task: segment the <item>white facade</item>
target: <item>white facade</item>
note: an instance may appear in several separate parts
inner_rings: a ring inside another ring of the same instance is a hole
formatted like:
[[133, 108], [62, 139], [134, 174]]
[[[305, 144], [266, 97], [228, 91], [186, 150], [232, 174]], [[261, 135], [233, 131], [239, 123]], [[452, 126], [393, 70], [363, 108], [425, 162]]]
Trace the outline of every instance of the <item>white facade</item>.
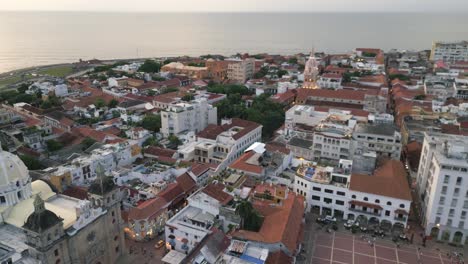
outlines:
[[180, 158], [184, 160], [193, 160], [205, 163], [217, 164], [216, 172], [224, 169], [242, 155], [245, 149], [246, 149], [255, 142], [261, 141], [262, 127], [260, 124], [240, 137], [235, 136], [241, 129], [247, 129], [240, 125], [236, 125], [236, 120], [224, 119], [221, 124], [230, 125], [234, 122], [233, 126], [217, 135], [216, 139], [204, 138], [200, 136], [196, 137], [195, 141], [186, 143], [186, 145], [179, 147], [178, 153]]
[[[323, 167], [315, 166], [299, 168], [295, 177], [293, 190], [297, 193], [303, 195], [306, 199], [307, 206], [306, 211], [315, 209], [321, 214], [331, 215], [345, 219], [357, 219], [358, 216], [362, 216], [369, 220], [373, 218], [381, 222], [385, 220], [391, 225], [398, 224], [406, 227], [407, 217], [398, 213], [398, 210], [402, 210], [409, 211], [411, 201], [372, 193], [365, 193], [350, 189], [350, 183], [353, 176], [351, 173], [352, 169], [352, 161], [348, 160], [340, 160], [338, 167]], [[368, 208], [365, 204], [369, 204]]]
[[447, 62], [468, 61], [468, 41], [463, 41], [459, 42], [433, 42], [430, 58], [433, 61], [437, 61], [441, 60]]
[[417, 186], [419, 194], [422, 200], [420, 212], [422, 217], [422, 224], [425, 229], [426, 234], [438, 239], [451, 241], [459, 243], [465, 243], [468, 236], [468, 223], [467, 219], [468, 209], [468, 168], [467, 157], [468, 149], [467, 138], [463, 136], [448, 135], [442, 134], [432, 134], [426, 133], [424, 139], [423, 147], [417, 177]]
[[384, 155], [393, 159], [399, 160], [402, 151], [401, 134], [393, 124], [385, 124], [381, 123], [379, 124], [358, 124], [353, 133], [353, 154], [358, 155], [368, 152], [374, 152], [379, 155]]
[[182, 132], [193, 131], [196, 133], [206, 128], [210, 124], [217, 124], [217, 108], [207, 103], [206, 99], [198, 99], [200, 100], [195, 100], [189, 103], [180, 103], [170, 106], [161, 113], [161, 120], [162, 126], [160, 131], [165, 136], [176, 135]]

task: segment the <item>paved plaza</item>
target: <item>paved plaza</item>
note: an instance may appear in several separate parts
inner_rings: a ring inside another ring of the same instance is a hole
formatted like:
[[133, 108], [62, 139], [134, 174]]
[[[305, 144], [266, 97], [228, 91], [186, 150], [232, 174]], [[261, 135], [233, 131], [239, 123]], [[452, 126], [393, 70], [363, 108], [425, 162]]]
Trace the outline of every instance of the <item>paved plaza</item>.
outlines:
[[378, 239], [374, 243], [372, 238], [363, 238], [359, 235], [346, 234], [338, 232], [334, 233], [325, 233], [319, 232], [315, 238], [312, 259], [312, 264], [406, 264], [449, 264], [462, 263], [450, 258], [445, 252], [423, 248], [413, 245], [400, 245], [398, 249], [396, 244]]

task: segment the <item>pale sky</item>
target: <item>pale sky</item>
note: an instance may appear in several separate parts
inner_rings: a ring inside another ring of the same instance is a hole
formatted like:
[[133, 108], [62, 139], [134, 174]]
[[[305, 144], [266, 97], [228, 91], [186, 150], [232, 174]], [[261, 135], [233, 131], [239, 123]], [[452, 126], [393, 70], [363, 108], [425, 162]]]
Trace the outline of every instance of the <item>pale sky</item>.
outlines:
[[468, 0], [130, 0], [20, 0], [0, 0], [0, 10], [40, 10], [59, 11], [63, 10], [74, 11], [96, 11], [141, 12], [331, 12], [335, 11], [342, 12], [371, 12], [375, 11], [380, 12], [449, 12], [468, 13]]

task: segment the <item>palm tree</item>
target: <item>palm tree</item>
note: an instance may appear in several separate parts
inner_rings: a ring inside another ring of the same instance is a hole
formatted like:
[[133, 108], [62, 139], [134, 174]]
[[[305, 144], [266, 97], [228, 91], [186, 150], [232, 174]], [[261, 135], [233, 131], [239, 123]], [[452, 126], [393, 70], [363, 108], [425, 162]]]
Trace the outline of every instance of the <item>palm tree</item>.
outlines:
[[249, 201], [245, 200], [242, 200], [237, 206], [235, 211], [241, 218], [241, 225], [243, 229], [244, 227], [244, 220], [250, 216], [253, 212], [254, 209], [252, 205]]

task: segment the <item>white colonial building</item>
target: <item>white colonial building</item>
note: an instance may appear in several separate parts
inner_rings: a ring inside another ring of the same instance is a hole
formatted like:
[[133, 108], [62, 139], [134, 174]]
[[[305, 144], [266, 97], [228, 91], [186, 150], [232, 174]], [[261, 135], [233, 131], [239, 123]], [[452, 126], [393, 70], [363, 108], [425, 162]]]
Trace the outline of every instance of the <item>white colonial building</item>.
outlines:
[[396, 225], [401, 227], [405, 227], [407, 223], [412, 198], [409, 186], [406, 180], [406, 173], [401, 162], [393, 160], [388, 161], [371, 175], [357, 174], [352, 174], [352, 161], [341, 159], [337, 167], [323, 167], [310, 164], [300, 166], [297, 171], [294, 183], [294, 191], [299, 194], [303, 195], [306, 199], [307, 205], [306, 211], [314, 210], [321, 214], [331, 215], [345, 219], [360, 219], [361, 222], [371, 222], [385, 224], [390, 227]]
[[421, 198], [421, 206], [420, 211], [422, 218], [422, 223], [426, 233], [435, 239], [460, 243], [466, 243], [468, 236], [468, 223], [467, 219], [468, 209], [468, 148], [467, 137], [454, 135], [426, 133], [424, 139], [423, 147], [417, 177], [417, 186], [419, 194]]

